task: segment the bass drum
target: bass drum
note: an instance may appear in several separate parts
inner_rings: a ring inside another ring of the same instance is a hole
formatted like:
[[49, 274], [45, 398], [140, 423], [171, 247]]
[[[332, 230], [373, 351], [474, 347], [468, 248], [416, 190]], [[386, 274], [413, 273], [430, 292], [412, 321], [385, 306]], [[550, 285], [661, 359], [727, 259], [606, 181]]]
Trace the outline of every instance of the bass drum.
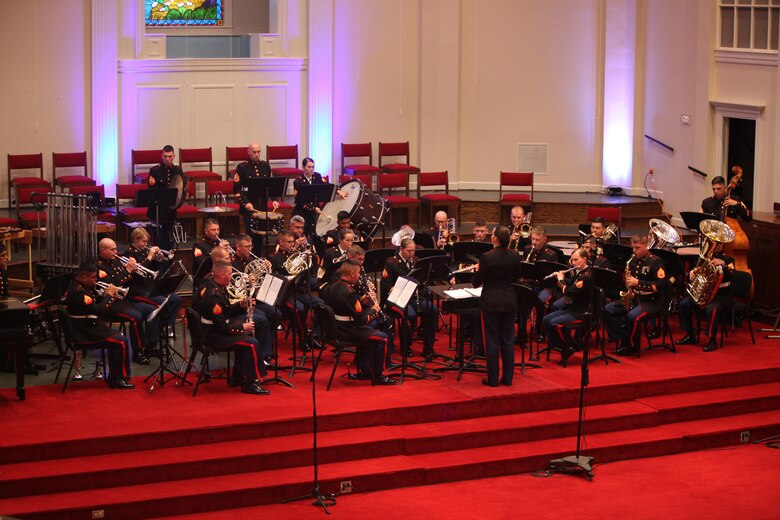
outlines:
[[338, 224], [337, 216], [339, 212], [344, 211], [348, 212], [354, 228], [362, 237], [373, 237], [383, 226], [387, 211], [385, 200], [379, 195], [368, 189], [362, 181], [355, 179], [343, 183], [340, 188], [347, 196], [343, 199], [339, 198], [325, 205], [316, 222], [316, 234], [321, 237], [325, 236], [327, 232], [337, 228]]

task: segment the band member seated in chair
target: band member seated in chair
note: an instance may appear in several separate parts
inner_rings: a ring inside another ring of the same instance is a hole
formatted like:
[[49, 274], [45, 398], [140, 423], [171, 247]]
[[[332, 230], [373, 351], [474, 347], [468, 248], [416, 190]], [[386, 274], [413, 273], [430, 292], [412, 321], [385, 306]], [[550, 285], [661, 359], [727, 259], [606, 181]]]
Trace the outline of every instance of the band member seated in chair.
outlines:
[[386, 334], [372, 327], [368, 324], [375, 320], [381, 312], [378, 304], [364, 305], [354, 287], [360, 276], [360, 265], [352, 260], [347, 260], [339, 270], [341, 275], [338, 281], [327, 289], [325, 296], [326, 302], [333, 310], [337, 323], [338, 330], [344, 340], [358, 344], [356, 363], [358, 367], [358, 372], [353, 379], [370, 379], [373, 372], [373, 384], [384, 385], [392, 385], [396, 383], [393, 379], [382, 374], [386, 348], [388, 339]]
[[588, 252], [588, 262], [591, 267], [594, 267], [606, 269], [610, 269], [609, 260], [598, 252], [597, 241], [591, 236], [583, 238], [581, 247]]
[[[424, 288], [418, 286], [416, 295], [411, 298], [405, 310], [406, 318], [411, 323], [413, 329], [419, 315], [421, 323], [420, 327], [423, 340], [423, 356], [431, 356], [434, 352], [433, 346], [435, 339], [436, 325], [439, 321], [439, 308], [434, 304], [430, 295], [424, 293]], [[416, 245], [413, 239], [406, 238], [401, 241], [398, 253], [385, 261], [381, 284], [382, 304], [386, 303], [387, 298], [393, 288], [398, 277], [407, 275], [413, 270], [417, 260], [415, 256]], [[412, 351], [407, 354], [412, 356]]]
[[[677, 345], [697, 344], [697, 340], [693, 324], [693, 312], [703, 312], [706, 320], [705, 334], [709, 339], [703, 349], [706, 353], [717, 349], [717, 341], [718, 325], [724, 312], [733, 306], [733, 295], [731, 289], [731, 274], [735, 269], [734, 259], [718, 251], [710, 261], [713, 266], [720, 266], [723, 272], [723, 276], [711, 302], [702, 308], [698, 306], [690, 294], [679, 303], [680, 328], [686, 333], [682, 339], [676, 341]], [[696, 268], [689, 273], [689, 279], [693, 280], [696, 275]]]
[[609, 230], [604, 218], [600, 216], [594, 218], [591, 224], [591, 237], [595, 239], [597, 247], [601, 248], [604, 243], [619, 243], [619, 238], [617, 233]]
[[127, 339], [119, 332], [108, 327], [102, 320], [111, 320], [112, 314], [111, 307], [119, 300], [116, 286], [109, 284], [101, 297], [95, 286], [98, 279], [97, 268], [94, 264], [85, 263], [80, 265], [76, 274], [66, 291], [66, 305], [72, 320], [72, 327], [74, 335], [73, 342], [77, 344], [93, 344], [97, 347], [103, 345], [107, 346], [107, 352], [109, 371], [108, 384], [110, 388], [123, 389], [131, 389], [135, 386], [130, 383], [129, 361], [129, 345]]
[[560, 271], [554, 273], [559, 288], [563, 296], [554, 302], [551, 311], [543, 318], [543, 326], [547, 332], [550, 349], [561, 350], [561, 364], [565, 366], [567, 360], [576, 349], [572, 343], [571, 332], [564, 325], [580, 319], [583, 313], [587, 312], [592, 301], [593, 280], [592, 271], [588, 263], [588, 251], [582, 247], [572, 253], [571, 257], [572, 271], [567, 273]]
[[[132, 361], [144, 365], [149, 365], [150, 346], [159, 342], [159, 316], [147, 324], [146, 319], [154, 310], [155, 306], [144, 302], [119, 299], [113, 301], [108, 310], [105, 317], [114, 317], [120, 320], [128, 322], [130, 344], [133, 350]], [[120, 287], [128, 288], [138, 265], [134, 258], [130, 258], [125, 265], [118, 259], [116, 243], [112, 239], [104, 238], [98, 243], [99, 255], [96, 264], [98, 272], [98, 281]]]
[[639, 234], [632, 237], [631, 244], [633, 255], [627, 263], [625, 275], [625, 282], [628, 292], [622, 299], [608, 304], [604, 310], [604, 320], [610, 341], [619, 341], [620, 343], [614, 352], [619, 355], [631, 355], [639, 349], [641, 337], [640, 321], [650, 315], [658, 315], [668, 303], [666, 297], [668, 285], [663, 260], [648, 251], [648, 236]]
[[[154, 287], [154, 279], [134, 275], [130, 283], [130, 291], [129, 296], [131, 300], [149, 304], [158, 307], [168, 296], [168, 302], [162, 312], [161, 321], [172, 328], [175, 324], [176, 317], [181, 306], [181, 298], [175, 291], [169, 295], [161, 295], [151, 296], [150, 294]], [[135, 259], [137, 264], [142, 266], [154, 272], [159, 268], [162, 255], [160, 248], [156, 246], [148, 247], [150, 237], [144, 228], [135, 228], [131, 234], [131, 244], [125, 252], [125, 257]], [[158, 345], [150, 344], [150, 352], [155, 353]]]
[[[252, 250], [253, 254], [261, 256], [264, 245], [265, 235], [257, 233], [251, 233], [251, 220], [254, 212], [258, 211], [265, 212], [268, 208], [268, 203], [264, 207], [260, 198], [251, 199], [249, 191], [249, 179], [264, 178], [271, 178], [271, 169], [269, 163], [260, 159], [261, 155], [260, 145], [256, 143], [250, 143], [247, 149], [248, 159], [237, 166], [233, 179], [233, 192], [239, 205], [239, 212], [243, 219], [246, 231], [250, 233], [253, 244]], [[280, 206], [278, 201], [271, 201], [272, 208], [275, 212]]]
[[[558, 253], [547, 245], [548, 239], [546, 233], [546, 229], [542, 226], [534, 226], [531, 231], [531, 244], [523, 248], [522, 261], [534, 263], [539, 261], [558, 262]], [[547, 307], [552, 301], [555, 292], [547, 288], [541, 283], [537, 283], [532, 286], [538, 297], [539, 301], [534, 307], [537, 314], [535, 335], [537, 333], [537, 341], [542, 342], [544, 339], [542, 324], [542, 318], [546, 311]]]
[[324, 245], [327, 247], [333, 247], [339, 240], [338, 235], [341, 230], [346, 229], [353, 229], [349, 212], [343, 210], [338, 212], [337, 217], [337, 221], [338, 225], [336, 229], [327, 231], [324, 238]]
[[[513, 284], [520, 278], [521, 260], [519, 254], [515, 251], [507, 249], [510, 241], [510, 233], [508, 227], [498, 225], [490, 238], [495, 249], [482, 255], [472, 281], [475, 287], [484, 286], [480, 300], [487, 365], [487, 378], [482, 380], [482, 384], [496, 388], [500, 383], [511, 387], [514, 371], [514, 328], [517, 312], [517, 300]], [[502, 367], [500, 380], [499, 377], [499, 352]]]
[[194, 243], [192, 251], [193, 255], [193, 286], [197, 288], [200, 282], [210, 271], [209, 266], [204, 266], [203, 263], [210, 254], [213, 247], [220, 246], [227, 249], [229, 245], [229, 241], [220, 239], [220, 225], [215, 219], [205, 219], [202, 239]]
[[487, 225], [485, 220], [481, 219], [477, 219], [474, 224], [472, 228], [473, 238], [473, 242], [490, 242]]
[[525, 211], [522, 206], [515, 206], [511, 208], [510, 215], [511, 222], [509, 227], [510, 233], [510, 244], [508, 248], [519, 251], [524, 251], [526, 247], [531, 244], [530, 237], [522, 237], [521, 230], [526, 218]]
[[271, 393], [260, 386], [261, 378], [267, 374], [267, 368], [262, 358], [264, 354], [271, 355], [262, 351], [258, 340], [250, 335], [255, 331], [255, 324], [245, 319], [247, 301], [230, 305], [226, 288], [231, 278], [232, 268], [229, 263], [219, 262], [213, 266], [210, 278], [205, 280], [200, 288], [193, 293], [193, 308], [200, 314], [206, 337], [206, 343], [209, 347], [219, 350], [238, 347], [234, 368], [234, 382], [241, 385], [241, 392], [259, 395], [266, 395]]
[[336, 245], [325, 250], [321, 264], [323, 267], [331, 264], [335, 261], [345, 260], [349, 249], [353, 244], [355, 240], [355, 233], [350, 229], [341, 229], [338, 234], [338, 241]]

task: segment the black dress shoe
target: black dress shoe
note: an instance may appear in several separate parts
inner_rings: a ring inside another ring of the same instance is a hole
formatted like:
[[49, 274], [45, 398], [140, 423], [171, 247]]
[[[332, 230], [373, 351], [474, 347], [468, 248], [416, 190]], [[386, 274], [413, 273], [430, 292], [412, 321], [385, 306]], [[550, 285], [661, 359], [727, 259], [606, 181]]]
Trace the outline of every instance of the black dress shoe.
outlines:
[[150, 362], [149, 358], [142, 354], [134, 354], [132, 358], [132, 361], [138, 364], [143, 365], [148, 365], [151, 363]]
[[108, 386], [113, 389], [131, 389], [135, 388], [133, 384], [126, 381], [122, 379], [117, 379], [115, 380], [109, 381]]
[[241, 387], [241, 392], [244, 393], [256, 395], [269, 395], [270, 393], [269, 391], [261, 387], [258, 381], [251, 381], [253, 382], [243, 384]]
[[390, 377], [384, 375], [380, 377], [375, 381], [375, 385], [385, 386], [396, 385], [396, 380]]
[[683, 345], [696, 344], [696, 337], [690, 334], [686, 334], [684, 337], [679, 340], [675, 341], [676, 346], [677, 345]]
[[498, 383], [494, 384], [490, 383], [488, 379], [487, 378], [483, 378], [482, 380], [482, 384], [486, 386], [494, 387], [498, 387], [499, 385]]
[[717, 342], [715, 338], [712, 338], [708, 343], [703, 349], [704, 352], [711, 352], [717, 350]]
[[512, 383], [510, 382], [506, 382], [503, 378], [501, 379], [500, 380], [500, 384], [506, 386], [512, 386]]
[[372, 379], [370, 373], [364, 373], [359, 371], [356, 373], [352, 373], [348, 374], [348, 379], [356, 381], [361, 380], [368, 380]]

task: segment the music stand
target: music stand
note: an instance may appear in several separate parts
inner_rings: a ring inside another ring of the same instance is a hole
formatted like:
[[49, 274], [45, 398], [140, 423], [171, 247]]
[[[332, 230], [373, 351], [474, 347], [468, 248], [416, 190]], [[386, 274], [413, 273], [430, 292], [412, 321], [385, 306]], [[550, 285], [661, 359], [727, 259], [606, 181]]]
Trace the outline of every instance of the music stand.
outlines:
[[[546, 261], [538, 261], [535, 263], [538, 273], [538, 281], [541, 282], [545, 281], [545, 278], [555, 272], [567, 270], [568, 266], [562, 263]], [[551, 277], [548, 281], [553, 283], [554, 286], [555, 282]]]
[[[37, 310], [43, 310], [45, 314], [45, 320], [48, 326], [59, 355], [46, 354], [28, 353], [28, 358], [51, 359], [56, 360], [48, 371], [50, 372], [57, 368], [57, 373], [55, 380], [56, 385], [62, 367], [67, 359], [66, 351], [62, 346], [60, 339], [60, 334], [55, 333], [54, 321], [50, 313], [52, 305], [56, 305], [62, 300], [73, 277], [76, 272], [71, 272], [54, 276], [46, 280], [45, 284], [35, 306]], [[29, 300], [23, 302], [27, 304]]]
[[[183, 383], [192, 384], [179, 374], [178, 370], [175, 372], [168, 367], [168, 360], [172, 360], [170, 340], [167, 333], [163, 333], [165, 324], [161, 318], [159, 323], [160, 335], [160, 360], [159, 367], [145, 378], [144, 382], [148, 381], [150, 378], [154, 378], [152, 384], [149, 389], [149, 395], [153, 392], [158, 380], [162, 387], [166, 383], [165, 374], [167, 372], [172, 375], [172, 379], [179, 379]], [[159, 315], [163, 314], [163, 310], [167, 307], [169, 301], [170, 295], [177, 291], [187, 276], [185, 273], [178, 274], [158, 279], [151, 291], [150, 296], [154, 296], [167, 295], [165, 299], [146, 319], [147, 323], [151, 322]]]
[[424, 259], [432, 257], [446, 257], [448, 261], [452, 260], [445, 250], [429, 248], [431, 249], [420, 249], [416, 250], [415, 255], [419, 259]]
[[[155, 224], [169, 224], [175, 221], [175, 210], [177, 202], [178, 192], [178, 188], [156, 188], [154, 189], [144, 189], [137, 192], [134, 204], [137, 207], [145, 207], [149, 208], [147, 212], [148, 217], [153, 219]], [[161, 211], [161, 207], [167, 210], [173, 209], [173, 211]]]
[[[534, 306], [534, 302], [539, 300], [537, 294], [531, 287], [519, 284], [513, 284], [520, 314], [520, 321], [523, 325], [523, 336], [526, 336], [527, 321], [530, 313], [529, 309]], [[521, 363], [515, 363], [515, 366], [520, 366], [521, 370], [521, 374], [525, 375], [525, 368], [541, 368], [541, 366], [533, 363], [526, 363], [525, 358], [525, 342], [521, 343]], [[533, 329], [530, 336], [531, 338], [528, 346], [529, 350], [529, 360], [539, 360], [539, 350], [537, 341], [537, 350], [535, 358], [533, 352], [533, 344], [535, 340], [534, 336]]]
[[413, 239], [416, 244], [423, 248], [430, 249], [434, 249], [434, 240], [433, 236], [429, 233], [425, 232], [419, 232], [421, 233], [416, 233]]
[[395, 255], [395, 249], [389, 248], [385, 248], [383, 249], [367, 250], [364, 257], [363, 268], [368, 273], [373, 273], [382, 271], [384, 268], [385, 262], [391, 257]]
[[[421, 258], [415, 262], [414, 268], [409, 274], [419, 282], [421, 287], [417, 290], [425, 290], [430, 291], [431, 281], [442, 280], [448, 281], [451, 277], [450, 270], [451, 257], [441, 250], [428, 250], [434, 253]], [[426, 364], [436, 358], [441, 358], [451, 362], [455, 361], [454, 357], [436, 353], [431, 345], [431, 351], [426, 357]], [[430, 323], [430, 327], [436, 326], [428, 316], [425, 320]], [[445, 331], [450, 332], [447, 324], [444, 322]], [[430, 293], [431, 304], [433, 307], [433, 294]], [[420, 295], [420, 301], [427, 297], [427, 295]], [[424, 319], [419, 309], [421, 324]], [[441, 314], [440, 317], [443, 321]]]
[[610, 261], [610, 265], [614, 267], [616, 272], [623, 272], [625, 269], [625, 265], [632, 255], [633, 251], [631, 247], [622, 244], [606, 242], [603, 245], [604, 256]]
[[455, 264], [466, 263], [477, 263], [481, 255], [490, 251], [493, 249], [493, 244], [486, 242], [460, 242], [460, 241], [453, 244], [453, 259]]
[[[287, 177], [255, 177], [244, 180], [246, 185], [243, 189], [246, 191], [246, 196], [248, 200], [252, 204], [256, 211], [268, 212], [268, 201], [273, 198], [282, 198], [286, 192], [288, 179]], [[269, 257], [269, 242], [268, 238], [270, 234], [270, 220], [266, 217], [265, 242], [265, 256]], [[248, 228], [246, 232], [251, 232]]]
[[681, 211], [680, 214], [686, 228], [695, 232], [698, 233], [700, 229], [699, 226], [702, 221], [711, 219], [718, 220], [716, 216], [708, 213], [685, 211]]
[[[281, 306], [284, 300], [283, 297], [285, 296], [289, 282], [284, 276], [272, 273], [268, 273], [264, 276], [263, 281], [254, 296], [256, 300], [272, 307], [277, 308]], [[296, 388], [291, 382], [283, 378], [279, 377], [278, 344], [275, 332], [272, 342], [273, 347], [274, 367], [273, 365], [274, 376], [263, 381], [263, 384], [267, 384], [276, 383], [283, 384], [291, 388]]]
[[[407, 376], [416, 379], [432, 379], [430, 375], [425, 374], [426, 367], [407, 361], [411, 351], [412, 333], [410, 327], [405, 326], [408, 317], [407, 310], [410, 301], [416, 292], [420, 290], [418, 281], [411, 275], [407, 276], [398, 276], [394, 288], [387, 300], [386, 305], [393, 315], [399, 319], [399, 341], [402, 359], [400, 364], [393, 364], [386, 369], [391, 372], [400, 368], [399, 386]], [[406, 367], [416, 370], [416, 374], [406, 374]], [[408, 292], [413, 287], [414, 291]]]

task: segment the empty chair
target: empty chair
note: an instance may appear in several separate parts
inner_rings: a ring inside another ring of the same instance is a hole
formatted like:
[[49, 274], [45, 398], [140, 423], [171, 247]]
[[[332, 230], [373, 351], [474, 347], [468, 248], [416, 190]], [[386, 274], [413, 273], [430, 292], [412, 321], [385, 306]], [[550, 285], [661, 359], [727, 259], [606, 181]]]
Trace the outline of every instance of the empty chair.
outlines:
[[[392, 221], [392, 214], [394, 209], [416, 209], [419, 213], [420, 207], [420, 202], [417, 198], [409, 196], [409, 177], [407, 173], [383, 173], [377, 177], [377, 190], [379, 195], [384, 197], [390, 208], [390, 216], [388, 224], [390, 229], [396, 228]], [[403, 194], [392, 194], [395, 189], [403, 190]], [[411, 222], [411, 215], [407, 215], [403, 222]]]
[[[461, 198], [449, 194], [448, 175], [448, 171], [442, 172], [421, 172], [418, 174], [417, 191], [417, 196], [421, 205], [420, 217], [418, 220], [418, 227], [422, 227], [422, 215], [424, 211], [427, 218], [427, 223], [433, 223], [434, 208], [446, 208], [447, 213], [452, 216], [457, 213], [457, 223], [461, 224]], [[444, 188], [444, 193], [422, 193], [423, 188], [435, 187], [436, 186]]]
[[[17, 189], [16, 207], [19, 224], [26, 229], [38, 228], [46, 225], [46, 213], [44, 207], [47, 200], [46, 194], [52, 191], [51, 186], [40, 187], [21, 187]], [[35, 205], [30, 209], [29, 205]]]
[[[54, 184], [62, 189], [68, 189], [73, 186], [78, 185], [94, 185], [95, 181], [89, 177], [88, 172], [87, 156], [86, 152], [78, 152], [74, 153], [52, 153], [52, 161]], [[66, 169], [82, 168], [83, 175], [76, 175], [70, 174], [58, 176], [58, 169]]]
[[[141, 183], [145, 182], [149, 175], [149, 170], [154, 166], [160, 163], [162, 154], [161, 150], [155, 150], [147, 149], [145, 150], [131, 150], [131, 182], [137, 182]], [[143, 167], [141, 171], [136, 171], [138, 167]]]
[[[12, 206], [12, 190], [21, 187], [43, 187], [50, 186], [50, 183], [44, 179], [43, 164], [43, 153], [37, 153], [39, 154], [7, 155], [8, 209], [10, 210]], [[37, 175], [25, 175], [13, 176], [15, 170], [23, 170], [33, 174], [37, 169]]]
[[298, 145], [273, 146], [266, 146], [266, 160], [270, 163], [273, 161], [285, 161], [289, 163], [293, 163], [294, 167], [290, 165], [281, 167], [274, 167], [272, 164], [272, 176], [282, 176], [295, 177], [303, 174], [303, 170], [299, 168]]
[[[221, 180], [221, 175], [213, 171], [212, 147], [206, 148], [180, 148], [179, 152], [180, 166], [189, 184], [205, 183], [209, 181]], [[192, 165], [195, 163], [207, 163], [207, 169], [186, 169], [183, 165], [188, 164]]]
[[[404, 172], [408, 174], [415, 174], [419, 172], [420, 168], [410, 165], [410, 159], [409, 142], [387, 143], [379, 142], [379, 151], [378, 162], [383, 171], [389, 173], [397, 173]], [[386, 162], [385, 157], [393, 157], [404, 158], [405, 162]]]
[[[372, 142], [364, 143], [349, 144], [345, 143], [341, 143], [341, 170], [342, 174], [360, 180], [371, 189], [373, 186], [373, 178], [384, 171], [380, 167], [373, 165], [373, 161]], [[367, 160], [368, 163], [361, 163], [351, 162], [347, 165], [346, 160], [356, 160], [358, 159]]]

